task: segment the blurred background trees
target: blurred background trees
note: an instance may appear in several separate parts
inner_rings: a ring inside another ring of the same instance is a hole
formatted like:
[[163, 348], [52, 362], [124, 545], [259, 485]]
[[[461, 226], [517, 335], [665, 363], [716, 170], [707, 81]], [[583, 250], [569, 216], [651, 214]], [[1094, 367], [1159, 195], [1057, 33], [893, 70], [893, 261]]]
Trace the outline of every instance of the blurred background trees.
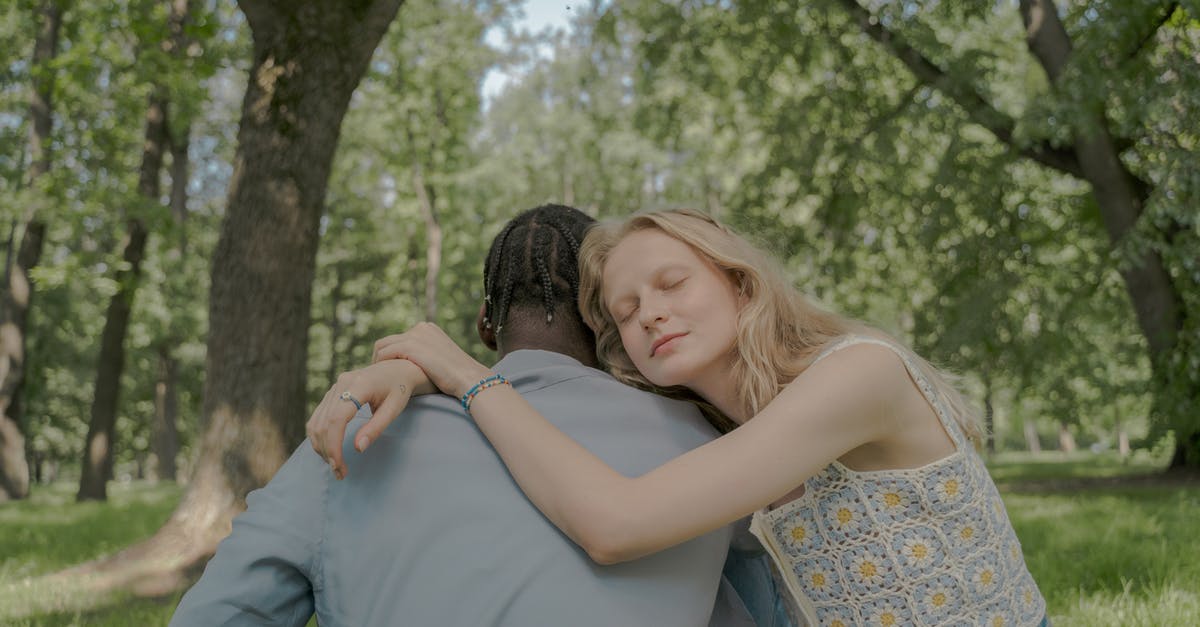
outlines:
[[[0, 500], [24, 497], [32, 483], [85, 478], [80, 497], [103, 498], [105, 481], [136, 476], [191, 480], [201, 456], [201, 438], [219, 404], [244, 405], [273, 385], [293, 390], [271, 411], [271, 446], [247, 434], [238, 450], [288, 450], [298, 442], [307, 412], [336, 373], [366, 363], [372, 339], [428, 318], [473, 343], [483, 253], [507, 216], [544, 202], [565, 202], [604, 218], [646, 208], [689, 205], [709, 211], [772, 249], [802, 288], [830, 306], [879, 325], [958, 373], [993, 425], [992, 448], [1171, 446], [1175, 465], [1200, 465], [1200, 163], [1195, 159], [1200, 102], [1200, 10], [1194, 2], [1080, 0], [964, 3], [830, 0], [795, 2], [578, 2], [569, 30], [530, 35], [513, 29], [517, 0], [447, 0], [403, 4], [354, 82], [345, 117], [279, 97], [246, 101], [279, 68], [284, 35], [308, 36], [305, 10], [281, 3], [17, 0], [0, 9], [0, 205], [6, 263], [0, 311]], [[238, 273], [269, 258], [282, 236], [304, 243], [312, 232], [312, 272], [294, 262], [292, 297], [272, 300]], [[337, 148], [327, 169], [274, 154], [267, 134], [295, 141], [315, 123]], [[279, 453], [255, 470], [222, 461], [233, 506], [283, 460]], [[296, 323], [269, 351], [264, 324], [275, 318]], [[270, 181], [290, 181], [317, 195], [297, 200]], [[494, 71], [509, 77], [501, 89], [485, 95], [480, 85]], [[254, 233], [236, 227], [239, 214], [258, 222]], [[245, 175], [271, 163], [272, 178]], [[314, 80], [297, 97], [331, 86]], [[375, 3], [345, 3], [352, 14]]]

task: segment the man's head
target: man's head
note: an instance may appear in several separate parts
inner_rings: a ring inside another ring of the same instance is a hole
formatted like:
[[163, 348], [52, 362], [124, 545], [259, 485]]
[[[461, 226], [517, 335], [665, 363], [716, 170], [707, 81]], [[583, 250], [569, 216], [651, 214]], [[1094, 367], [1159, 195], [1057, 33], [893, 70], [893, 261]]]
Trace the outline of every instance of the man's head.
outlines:
[[520, 348], [551, 350], [572, 356], [589, 365], [595, 363], [595, 337], [582, 320], [577, 305], [579, 283], [578, 252], [585, 232], [596, 221], [577, 209], [561, 205], [549, 204], [525, 211], [509, 222], [492, 243], [484, 268], [485, 299], [478, 322], [479, 335], [486, 345], [504, 354]]

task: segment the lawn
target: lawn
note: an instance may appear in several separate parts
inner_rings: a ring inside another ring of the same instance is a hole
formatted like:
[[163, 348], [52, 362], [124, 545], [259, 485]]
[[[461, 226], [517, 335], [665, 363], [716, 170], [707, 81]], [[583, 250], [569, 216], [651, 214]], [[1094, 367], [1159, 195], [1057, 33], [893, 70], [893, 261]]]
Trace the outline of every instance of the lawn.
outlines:
[[[1083, 453], [1068, 457], [1049, 452], [1038, 456], [1003, 454], [990, 465], [999, 483], [1031, 569], [1046, 597], [1054, 626], [1139, 625], [1195, 625], [1200, 612], [1200, 538], [1196, 531], [1200, 513], [1200, 484], [1195, 480], [1150, 480], [1131, 478], [1153, 472], [1161, 463], [1144, 455], [1123, 463], [1116, 455]], [[73, 503], [74, 485], [39, 486], [30, 501], [0, 505], [0, 625], [58, 626], [73, 625], [161, 625], [167, 622], [179, 595], [157, 600], [116, 597], [101, 599], [67, 598], [27, 587], [23, 580], [108, 553], [150, 534], [167, 518], [182, 490], [174, 486], [131, 483], [112, 485], [109, 503]]]
[[1196, 478], [1161, 480], [1129, 479], [1117, 482], [1113, 477], [1144, 475], [1157, 467], [1143, 457], [1124, 464], [1114, 455], [1081, 454], [1064, 459], [1056, 453], [1004, 458], [991, 464], [993, 475], [1001, 485], [1009, 514], [1020, 539], [1028, 565], [1046, 597], [1054, 626], [1085, 626], [1108, 625], [1180, 626], [1200, 624], [1200, 534], [1200, 482]]

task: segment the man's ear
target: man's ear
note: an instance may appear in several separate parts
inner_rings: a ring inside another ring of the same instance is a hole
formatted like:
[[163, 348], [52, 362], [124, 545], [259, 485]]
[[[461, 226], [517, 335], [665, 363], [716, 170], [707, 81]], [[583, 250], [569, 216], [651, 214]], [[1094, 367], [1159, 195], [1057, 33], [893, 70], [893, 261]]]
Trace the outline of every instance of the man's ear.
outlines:
[[486, 322], [486, 304], [481, 304], [476, 321], [476, 326], [479, 337], [486, 347], [494, 351], [498, 349], [497, 339], [494, 327]]

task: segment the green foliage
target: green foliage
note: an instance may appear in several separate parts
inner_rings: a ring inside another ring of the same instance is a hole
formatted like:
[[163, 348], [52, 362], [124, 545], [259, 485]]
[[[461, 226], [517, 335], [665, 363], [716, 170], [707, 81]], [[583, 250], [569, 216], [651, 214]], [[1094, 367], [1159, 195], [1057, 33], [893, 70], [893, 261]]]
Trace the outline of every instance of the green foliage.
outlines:
[[[1195, 179], [1195, 133], [1182, 123], [1194, 100], [1196, 24], [1176, 18], [1156, 32], [1161, 3], [1075, 2], [1064, 20], [1076, 45], [1065, 84], [1053, 91], [1026, 46], [1017, 8], [1005, 3], [868, 3], [875, 22], [896, 33], [945, 74], [934, 88], [921, 82], [889, 49], [866, 36], [841, 2], [824, 0], [804, 3], [620, 3], [607, 10], [618, 40], [634, 42], [639, 131], [672, 149], [694, 135], [703, 139], [661, 173], [666, 188], [691, 190], [690, 204], [705, 206], [704, 196], [721, 198], [726, 218], [779, 251], [803, 288], [838, 309], [892, 330], [936, 361], [971, 376], [977, 390], [1013, 389], [1012, 399], [1036, 398], [1039, 411], [1060, 421], [1107, 429], [1157, 403], [1157, 429], [1195, 432], [1196, 356], [1197, 283], [1189, 277], [1199, 260], [1195, 205], [1176, 204], [1180, 175]], [[1087, 184], [1020, 157], [1015, 151], [1040, 142], [1069, 149], [1086, 111], [1102, 106], [1130, 148], [1123, 156], [1154, 191], [1137, 233], [1113, 249]], [[1160, 250], [1183, 292], [1186, 323], [1169, 367], [1152, 369], [1120, 270], [1139, 246]], [[1007, 145], [980, 124], [1014, 119], [1013, 144]], [[695, 166], [709, 159], [723, 169], [725, 178], [699, 177]], [[995, 109], [988, 114], [963, 107], [976, 94]], [[727, 149], [748, 140], [750, 150]], [[722, 142], [721, 129], [736, 139]]]
[[[148, 450], [159, 347], [167, 344], [181, 362], [180, 431], [186, 448], [199, 412], [207, 290], [208, 254], [215, 242], [219, 205], [224, 196], [221, 162], [229, 163], [232, 134], [229, 107], [236, 111], [237, 100], [220, 102], [220, 109], [208, 104], [208, 89], [231, 84], [231, 73], [216, 74], [226, 55], [244, 46], [230, 7], [217, 14], [206, 6], [194, 6], [184, 29], [189, 38], [182, 54], [168, 54], [162, 45], [168, 36], [166, 4], [132, 1], [115, 3], [66, 3], [58, 55], [53, 63], [55, 124], [50, 148], [51, 170], [34, 189], [15, 193], [27, 155], [6, 153], [0, 157], [0, 191], [0, 217], [7, 224], [36, 214], [48, 227], [41, 264], [32, 272], [35, 284], [27, 348], [28, 364], [24, 400], [29, 457], [49, 464], [48, 474], [62, 462], [72, 463], [79, 457], [89, 415], [99, 339], [106, 301], [115, 291], [112, 277], [119, 266], [126, 217], [140, 216], [152, 233], [128, 337], [118, 429], [118, 462], [141, 460]], [[192, 127], [192, 164], [188, 218], [178, 225], [166, 207], [169, 185], [165, 183], [160, 203], [148, 202], [136, 192], [147, 100], [152, 89], [162, 89], [171, 103], [171, 132], [178, 138]], [[29, 75], [35, 3], [23, 2], [2, 10], [0, 38], [6, 41], [0, 85], [0, 135], [14, 139], [4, 145], [24, 145], [28, 131]], [[191, 244], [184, 254], [181, 241]]]
[[[1027, 420], [1049, 435], [1051, 423], [1064, 422], [1085, 441], [1111, 441], [1119, 428], [1152, 443], [1172, 428], [1183, 435], [1200, 429], [1195, 396], [1200, 380], [1200, 236], [1196, 131], [1183, 121], [1200, 118], [1200, 34], [1193, 2], [1166, 16], [1163, 2], [1074, 1], [1061, 6], [1077, 59], [1054, 90], [1026, 48], [1020, 17], [1013, 3], [867, 2], [875, 18], [946, 73], [937, 89], [922, 83], [886, 48], [865, 35], [840, 1], [719, 3], [709, 1], [580, 3], [569, 32], [528, 35], [511, 29], [520, 1], [406, 3], [375, 56], [343, 126], [327, 200], [312, 308], [309, 391], [313, 402], [337, 372], [366, 364], [373, 340], [423, 319], [427, 237], [413, 178], [418, 167], [434, 200], [444, 235], [436, 319], [486, 362], [493, 357], [474, 339], [482, 258], [490, 239], [508, 216], [542, 202], [567, 202], [604, 218], [652, 207], [690, 205], [712, 212], [775, 251], [797, 284], [824, 303], [887, 329], [964, 377], [972, 394], [995, 405], [999, 441], [1016, 445]], [[197, 427], [203, 384], [208, 268], [225, 199], [250, 48], [243, 18], [234, 5], [194, 5], [183, 56], [169, 54], [166, 4], [153, 2], [69, 3], [55, 64], [53, 170], [35, 189], [22, 189], [36, 2], [21, 0], [0, 8], [0, 143], [19, 148], [0, 154], [0, 218], [6, 226], [35, 208], [50, 226], [32, 309], [25, 411], [31, 453], [73, 464], [85, 432], [100, 331], [127, 216], [141, 215], [153, 230], [127, 342], [128, 357], [119, 411], [118, 460], [125, 468], [147, 456], [159, 351], [165, 345], [181, 363], [181, 425], [185, 454]], [[1152, 189], [1135, 234], [1113, 247], [1087, 184], [1021, 157], [1018, 151], [1036, 144], [1068, 149], [1086, 111], [1102, 108], [1127, 166]], [[156, 85], [170, 95], [172, 133], [191, 127], [188, 219], [177, 225], [164, 206], [139, 200], [135, 189], [147, 96]], [[1187, 317], [1176, 349], [1163, 364], [1151, 364], [1119, 269], [1147, 248], [1159, 251], [1180, 286]], [[478, 92], [486, 73], [498, 67], [512, 77], [503, 91], [486, 103]], [[980, 118], [954, 97], [975, 92], [995, 110]], [[1012, 145], [1000, 141], [983, 123], [1012, 120]]]

